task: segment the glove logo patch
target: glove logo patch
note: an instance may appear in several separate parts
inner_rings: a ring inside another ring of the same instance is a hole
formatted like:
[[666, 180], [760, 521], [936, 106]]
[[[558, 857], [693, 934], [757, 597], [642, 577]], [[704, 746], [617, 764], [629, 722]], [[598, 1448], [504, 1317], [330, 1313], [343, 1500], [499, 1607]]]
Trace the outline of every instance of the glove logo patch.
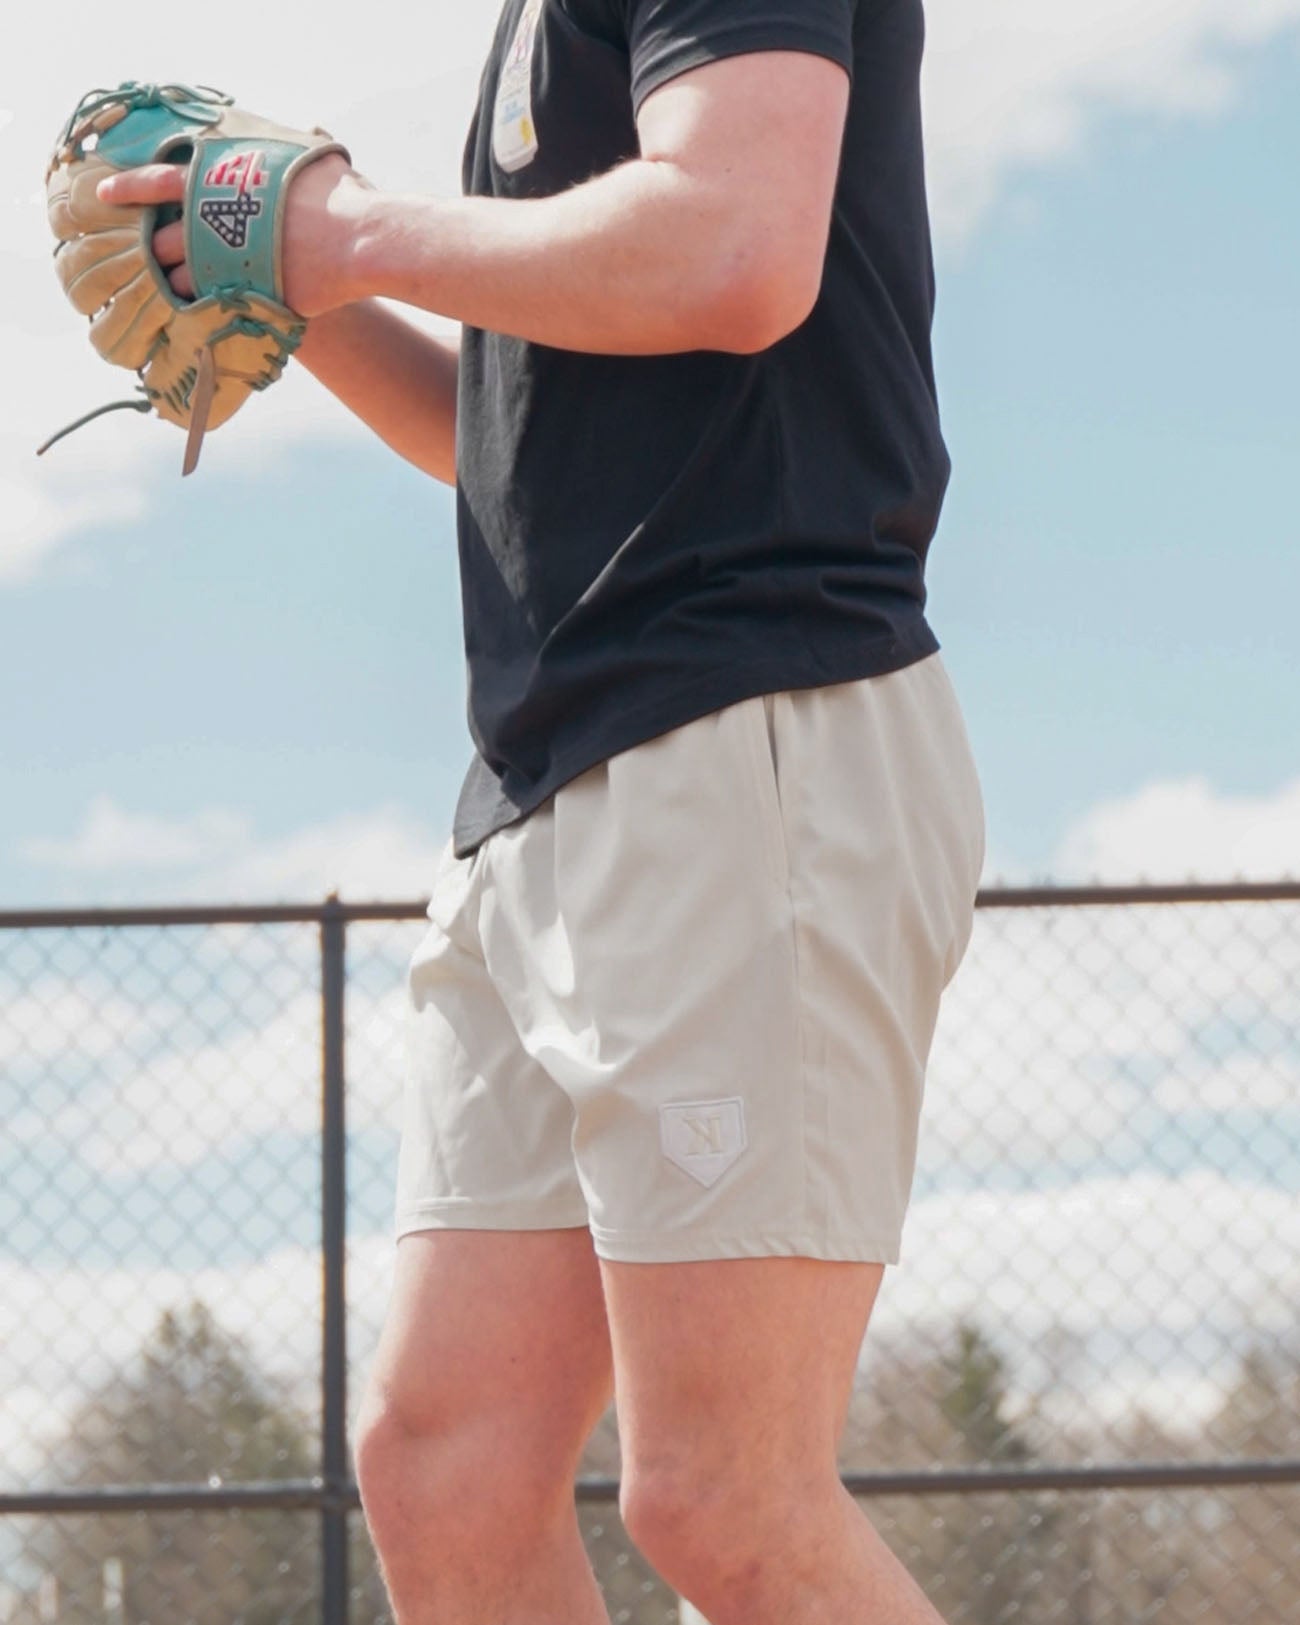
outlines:
[[229, 155], [212, 166], [204, 176], [204, 187], [227, 191], [230, 195], [204, 198], [199, 205], [199, 217], [229, 247], [240, 250], [247, 245], [248, 221], [262, 214], [263, 200], [251, 195], [251, 189], [264, 189], [268, 179], [260, 150], [251, 149]]

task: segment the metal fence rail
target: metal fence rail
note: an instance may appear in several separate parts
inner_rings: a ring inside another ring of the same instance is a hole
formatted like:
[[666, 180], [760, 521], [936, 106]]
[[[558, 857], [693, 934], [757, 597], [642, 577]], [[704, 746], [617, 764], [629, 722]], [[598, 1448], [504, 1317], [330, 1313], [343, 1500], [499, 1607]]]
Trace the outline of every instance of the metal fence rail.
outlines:
[[[15, 1138], [4, 1167], [22, 1170], [23, 1145], [33, 1146], [38, 1163], [58, 1145], [58, 1132], [47, 1145], [41, 1126], [69, 1116], [66, 1134], [74, 1135], [116, 1099], [113, 1082], [164, 1073], [158, 1089], [145, 1093], [137, 1121], [149, 1127], [151, 1101], [157, 1102], [163, 1139], [176, 1128], [175, 1099], [167, 1093], [168, 1068], [189, 1080], [188, 1066], [215, 1062], [217, 1079], [230, 1076], [263, 1052], [248, 1041], [251, 1032], [261, 1041], [279, 1003], [296, 1000], [315, 983], [315, 1040], [319, 1053], [315, 1120], [317, 1212], [315, 1247], [320, 1267], [316, 1349], [317, 1378], [311, 1426], [315, 1470], [301, 1471], [305, 1458], [292, 1442], [279, 1448], [285, 1472], [232, 1480], [196, 1469], [189, 1478], [177, 1476], [184, 1464], [168, 1464], [163, 1478], [154, 1481], [98, 1482], [98, 1461], [89, 1454], [76, 1465], [80, 1482], [60, 1482], [58, 1461], [40, 1459], [17, 1481], [6, 1481], [13, 1469], [0, 1469], [0, 1517], [9, 1520], [59, 1520], [168, 1514], [260, 1516], [271, 1512], [313, 1516], [318, 1524], [314, 1545], [315, 1587], [270, 1604], [272, 1612], [246, 1614], [251, 1619], [318, 1619], [327, 1625], [385, 1618], [372, 1575], [365, 1591], [348, 1569], [355, 1556], [359, 1503], [349, 1464], [349, 1324], [356, 1307], [350, 1306], [348, 1267], [351, 1227], [358, 1225], [357, 1193], [349, 1188], [349, 1161], [358, 1154], [349, 1119], [353, 1074], [351, 1048], [355, 1034], [365, 1060], [366, 1086], [382, 1104], [384, 1088], [391, 1090], [391, 1042], [395, 1036], [376, 1016], [388, 986], [399, 987], [401, 962], [411, 946], [410, 933], [374, 935], [374, 928], [419, 923], [425, 904], [351, 904], [332, 897], [322, 903], [268, 907], [241, 906], [25, 910], [0, 912], [0, 995], [6, 995], [13, 1033], [0, 1058], [11, 1071], [8, 1085], [0, 1069], [0, 1127]], [[1191, 1012], [1181, 1009], [1169, 1018], [1195, 1036], [1197, 1059], [1187, 1075], [1214, 1081], [1213, 1065], [1223, 1065], [1227, 1079], [1245, 1075], [1243, 1056], [1253, 1065], [1262, 1060], [1269, 1083], [1259, 1098], [1274, 1103], [1284, 1129], [1300, 1120], [1300, 1010], [1288, 970], [1300, 966], [1300, 881], [1271, 884], [990, 889], [979, 898], [982, 921], [1025, 914], [1038, 920], [1027, 947], [1010, 947], [1009, 925], [988, 938], [1005, 962], [985, 977], [994, 998], [1010, 994], [1006, 966], [1035, 968], [1045, 954], [1040, 943], [1053, 939], [1053, 965], [1081, 968], [1083, 989], [1105, 989], [1114, 1002], [1109, 1016], [1100, 1004], [1090, 1014], [1100, 1049], [1069, 1051], [1068, 1062], [1083, 1076], [1096, 1078], [1099, 1091], [1131, 1078], [1141, 1081], [1156, 1064], [1144, 1051], [1117, 1048], [1115, 1031], [1163, 1019], [1149, 992], [1153, 968], [1162, 965], [1162, 945], [1175, 960], [1182, 942], [1190, 943], [1197, 964], [1215, 967], [1203, 1001]], [[1022, 1425], [1011, 1403], [1004, 1411], [997, 1360], [994, 1377], [977, 1410], [948, 1432], [956, 1442], [931, 1445], [931, 1464], [864, 1467], [860, 1461], [845, 1463], [844, 1480], [853, 1493], [867, 1498], [1013, 1495], [1032, 1498], [1074, 1492], [1262, 1490], [1300, 1485], [1300, 1430], [1266, 1414], [1232, 1457], [1196, 1451], [1187, 1459], [1033, 1460], [1030, 1444], [1003, 1451], [1008, 1428]], [[22, 1540], [0, 1547], [0, 1621], [133, 1618], [121, 1592], [124, 1559], [104, 1559], [116, 1565], [94, 1602], [77, 1592], [49, 1584], [57, 1541], [39, 1526], [31, 1552]], [[1224, 1124], [1234, 1117], [1230, 1097], [1225, 1111], [1198, 1116], [1195, 1099], [1189, 1108], [1205, 1139], [1207, 1169], [1247, 1181], [1256, 1169], [1261, 1189], [1287, 1191], [1287, 1157], [1300, 1148], [1274, 1145], [1257, 1125], [1233, 1130], [1243, 1141], [1244, 1151], [1233, 1151]], [[61, 1201], [47, 1199], [49, 1220], [32, 1219], [22, 1208], [23, 1193], [0, 1183], [0, 1236], [8, 1236], [0, 1261], [37, 1272], [68, 1215], [78, 1213], [79, 1196], [71, 1189]], [[979, 1138], [967, 1187], [1015, 1193], [1052, 1188], [1066, 1176], [1049, 1160], [1025, 1173], [998, 1146]], [[1273, 1313], [1289, 1289], [1284, 1247], [1273, 1276], [1263, 1276], [1270, 1306], [1264, 1351], [1300, 1395], [1300, 1343], [1296, 1321]], [[106, 1379], [88, 1401], [61, 1379], [50, 1387], [50, 1410], [88, 1404], [87, 1415], [140, 1415], [120, 1405], [139, 1402], [140, 1388]], [[160, 1182], [168, 1160], [165, 1154], [144, 1163], [128, 1154], [119, 1168], [108, 1144], [102, 1188], [96, 1184], [92, 1212], [110, 1215], [112, 1193], [138, 1194], [126, 1176], [135, 1165], [147, 1166], [146, 1181]], [[167, 1333], [175, 1359], [233, 1360], [207, 1322], [201, 1327], [171, 1319]], [[216, 1283], [250, 1261], [247, 1249], [233, 1248], [231, 1259], [203, 1251], [192, 1235], [165, 1257], [172, 1276], [186, 1274], [186, 1259], [198, 1258]], [[966, 1011], [947, 1063], [968, 1081], [977, 1074], [968, 1058], [989, 1026], [988, 1008]], [[111, 1268], [112, 1243], [76, 1241], [52, 1253], [84, 1271], [92, 1291]], [[605, 1440], [612, 1470], [587, 1470], [576, 1485], [579, 1502], [586, 1507], [606, 1508], [617, 1499], [616, 1443]], [[612, 1576], [606, 1591], [624, 1603], [613, 1617], [638, 1622], [672, 1618], [671, 1605], [653, 1594], [651, 1580], [639, 1581], [641, 1602], [624, 1598]], [[168, 1010], [184, 1006], [206, 976], [203, 998], [194, 993], [196, 1030], [188, 1047], [170, 1048], [157, 1032]], [[39, 1340], [25, 1362], [20, 1350], [17, 1369], [0, 1372], [39, 1414], [43, 1392]], [[1151, 1166], [1163, 1159], [1175, 1170], [1188, 1164], [1190, 1142], [1176, 1142], [1159, 1122], [1151, 1131]], [[364, 993], [356, 995], [375, 1031], [358, 1029], [350, 1003], [352, 945], [367, 932], [363, 950]], [[284, 1140], [286, 1157], [293, 1163], [305, 1133], [304, 1120], [267, 1117], [263, 1138]], [[236, 1204], [231, 1233], [257, 1214], [262, 1195], [277, 1188], [263, 1170]], [[233, 1125], [206, 1119], [184, 1151], [191, 1169], [204, 1167], [206, 1133], [216, 1147]], [[266, 1398], [255, 1428], [273, 1433], [292, 1408], [306, 1405], [301, 1391], [280, 1406]], [[122, 1226], [129, 1251], [147, 1260], [148, 1219]], [[922, 1171], [919, 1189], [940, 1198], [951, 1169], [941, 1164]], [[208, 961], [212, 934], [232, 931], [234, 953]], [[78, 1347], [67, 1327], [52, 1319], [49, 1346]], [[361, 1181], [368, 1219], [373, 1222], [379, 1175]], [[1022, 1002], [1035, 1021], [1043, 1007], [1031, 975]], [[137, 1119], [129, 1118], [114, 1143], [119, 1153], [130, 1153]], [[1126, 1178], [1141, 1179], [1141, 1165], [1127, 1149], [1116, 1165]], [[99, 1010], [109, 1028], [85, 1052], [86, 1032]], [[1091, 934], [1078, 928], [1088, 914], [1113, 922], [1110, 931]], [[1078, 1180], [1084, 1182], [1091, 1143], [1073, 1147]], [[996, 1033], [986, 1041], [990, 1067], [1017, 1065], [997, 1058], [1003, 1053]], [[372, 1104], [363, 1132], [380, 1136], [383, 1112]], [[1061, 1027], [1049, 1030], [1043, 1014], [1045, 1050], [1055, 1053]], [[1259, 1619], [1295, 1617], [1288, 1613], [1268, 1614], [1274, 1600], [1259, 1598]], [[1167, 913], [1183, 927], [1153, 926], [1154, 911]], [[131, 1030], [120, 1040], [128, 1057], [119, 1064], [114, 1025]], [[276, 1041], [291, 1046], [306, 1034], [306, 1016], [298, 1010], [302, 1031]], [[1224, 960], [1240, 960], [1235, 979], [1218, 975]], [[290, 941], [271, 943], [266, 933], [297, 928]], [[953, 1617], [993, 1620], [1003, 1614], [981, 1613], [968, 1610]], [[246, 1176], [231, 1162], [229, 1185], [239, 1187]], [[174, 957], [179, 937], [184, 937], [191, 960]], [[203, 1072], [192, 1075], [193, 1101], [204, 1087]], [[0, 1411], [0, 1427], [17, 1428], [15, 1417]], [[1290, 1609], [1297, 1594], [1292, 1589], [1275, 1606]], [[593, 1546], [606, 1537], [604, 1524], [594, 1524]], [[1125, 1000], [1137, 1000], [1145, 1014], [1134, 1018]], [[1087, 1617], [1110, 1618], [1093, 1600]], [[179, 1617], [199, 1603], [178, 1603], [173, 1617]], [[1104, 1062], [1113, 1050], [1119, 1068], [1108, 1073]], [[5, 1436], [0, 1433], [0, 1455], [12, 1461]], [[125, 939], [139, 939], [134, 953], [121, 951]], [[107, 1068], [109, 1088], [98, 1088], [97, 1075]], [[183, 1403], [201, 1406], [203, 1396], [191, 1392]], [[1277, 1238], [1261, 1232], [1260, 1247], [1267, 1248]], [[979, 1439], [987, 1438], [987, 1458], [979, 1458]], [[1038, 1618], [1016, 1602], [1020, 1619]], [[1175, 1031], [1162, 1039], [1166, 1049], [1179, 1038]], [[161, 999], [163, 1016], [148, 1014]], [[627, 1553], [620, 1548], [617, 1562], [626, 1565]], [[312, 933], [309, 953], [302, 931]], [[969, 1123], [983, 1131], [984, 1118]], [[164, 964], [156, 968], [159, 943]], [[1145, 1329], [1147, 1343], [1160, 1340]], [[938, 1409], [950, 1414], [946, 1397]], [[229, 1057], [230, 1073], [219, 1070]], [[1269, 922], [1261, 938], [1259, 921]]]

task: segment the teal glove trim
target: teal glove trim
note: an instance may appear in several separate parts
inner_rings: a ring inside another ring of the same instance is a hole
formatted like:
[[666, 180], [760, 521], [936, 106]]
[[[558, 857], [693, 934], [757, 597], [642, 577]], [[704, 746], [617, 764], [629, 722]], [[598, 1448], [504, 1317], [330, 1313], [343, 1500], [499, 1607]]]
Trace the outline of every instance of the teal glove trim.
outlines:
[[281, 353], [278, 357], [266, 356], [267, 363], [275, 368], [275, 377], [279, 376], [288, 359], [300, 346], [306, 323], [286, 331], [256, 317], [240, 315], [235, 317], [225, 326], [213, 332], [207, 343], [214, 345], [220, 340], [229, 336], [240, 335], [252, 337], [266, 337], [272, 339]]
[[308, 148], [300, 143], [252, 138], [200, 137], [196, 140], [184, 209], [187, 256], [198, 299], [230, 285], [246, 285], [282, 304], [284, 300], [277, 278], [277, 239], [281, 213], [278, 204], [291, 172]]
[[[126, 168], [154, 160], [161, 144], [188, 133], [197, 133], [217, 122], [223, 109], [233, 104], [233, 98], [209, 87], [174, 84], [157, 85], [127, 81], [115, 90], [94, 90], [85, 95], [65, 125], [57, 145], [68, 144], [76, 130], [105, 109], [123, 106], [128, 115], [108, 130], [98, 135], [96, 150], [117, 167]], [[76, 156], [82, 156], [84, 152], [80, 139], [76, 147]]]

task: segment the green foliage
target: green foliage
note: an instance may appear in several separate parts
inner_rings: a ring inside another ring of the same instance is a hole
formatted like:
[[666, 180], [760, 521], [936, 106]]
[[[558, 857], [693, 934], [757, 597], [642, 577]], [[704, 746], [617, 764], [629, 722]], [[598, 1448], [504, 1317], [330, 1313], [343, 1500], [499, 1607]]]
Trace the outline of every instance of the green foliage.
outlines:
[[1008, 1385], [1004, 1358], [980, 1328], [964, 1320], [955, 1329], [954, 1346], [939, 1358], [943, 1382], [939, 1409], [958, 1435], [972, 1464], [992, 1466], [1017, 1466], [1028, 1461], [1032, 1453], [1029, 1441], [1007, 1415]]

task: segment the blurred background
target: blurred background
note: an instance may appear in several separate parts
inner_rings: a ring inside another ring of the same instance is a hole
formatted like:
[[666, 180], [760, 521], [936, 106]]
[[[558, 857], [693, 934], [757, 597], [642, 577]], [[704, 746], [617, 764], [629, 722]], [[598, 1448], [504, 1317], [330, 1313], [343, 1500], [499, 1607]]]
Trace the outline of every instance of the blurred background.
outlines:
[[[931, 0], [925, 110], [940, 292], [936, 358], [955, 481], [930, 563], [931, 614], [965, 707], [989, 805], [989, 897], [938, 1037], [904, 1259], [883, 1290], [844, 1452], [868, 1509], [952, 1622], [1300, 1619], [1300, 926], [1300, 562], [1293, 497], [1300, 446], [1300, 225], [1286, 186], [1300, 139], [1300, 0]], [[326, 124], [379, 185], [450, 192], [496, 5], [457, 4], [275, 7], [249, 28], [179, 15], [139, 53], [115, 16], [69, 0], [57, 20], [12, 20], [0, 89], [0, 662], [0, 1064], [0, 1620], [384, 1620], [370, 1555], [326, 1440], [367, 1365], [387, 1291], [403, 968], [468, 753], [451, 497], [369, 437], [300, 369], [211, 438], [196, 477], [180, 482], [181, 435], [165, 424], [110, 416], [35, 460], [40, 439], [130, 383], [93, 356], [51, 273], [41, 177], [56, 130], [86, 87], [132, 78], [210, 82], [289, 122]], [[676, 1610], [598, 1499], [583, 1514], [615, 1620], [658, 1625]], [[1042, 898], [1027, 886], [1240, 881], [1251, 893]], [[223, 1487], [268, 1482], [295, 1504], [217, 1503]], [[322, 1238], [343, 1216], [350, 1270], [321, 1270]], [[592, 1442], [590, 1476], [618, 1473], [611, 1419]], [[992, 1472], [999, 1486], [901, 1482], [896, 1475]], [[328, 1333], [334, 1397], [321, 1400], [322, 1313], [347, 1301]], [[294, 918], [257, 924], [230, 905], [309, 904]], [[322, 1034], [336, 1091], [322, 1132]], [[134, 1490], [105, 1514], [100, 1487]], [[176, 1507], [143, 1490], [185, 1485]], [[166, 909], [212, 904], [180, 925]], [[332, 890], [354, 914], [320, 912]]]

